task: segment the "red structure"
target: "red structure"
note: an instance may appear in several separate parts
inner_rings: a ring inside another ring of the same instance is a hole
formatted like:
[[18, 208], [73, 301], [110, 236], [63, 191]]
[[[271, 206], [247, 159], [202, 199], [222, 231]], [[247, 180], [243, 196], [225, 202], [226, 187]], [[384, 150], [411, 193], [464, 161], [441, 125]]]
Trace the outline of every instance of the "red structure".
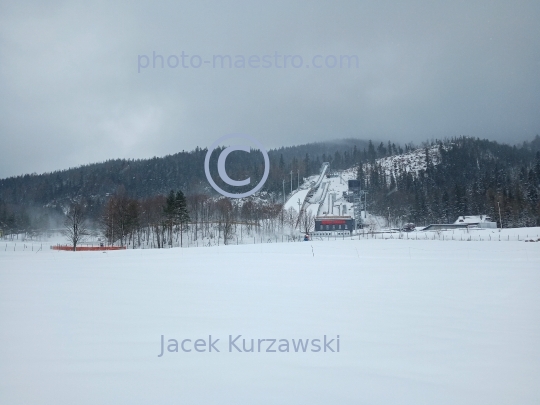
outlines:
[[355, 228], [355, 221], [352, 217], [348, 216], [320, 216], [315, 218], [315, 232], [319, 232], [328, 231], [332, 232], [335, 231], [343, 231], [352, 232]]
[[321, 225], [342, 225], [346, 224], [346, 221], [344, 220], [321, 220]]

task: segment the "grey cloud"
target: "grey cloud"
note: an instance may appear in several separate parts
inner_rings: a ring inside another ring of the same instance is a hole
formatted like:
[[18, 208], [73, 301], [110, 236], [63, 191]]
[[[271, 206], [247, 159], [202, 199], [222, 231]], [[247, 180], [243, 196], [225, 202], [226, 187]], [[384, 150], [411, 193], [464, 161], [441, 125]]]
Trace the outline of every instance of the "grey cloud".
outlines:
[[[437, 3], [424, 1], [400, 2], [223, 2], [205, 1], [197, 2], [128, 2], [56, 3], [24, 2], [1, 6], [0, 25], [0, 177], [31, 172], [48, 171], [116, 157], [136, 158], [162, 155], [209, 144], [222, 135], [233, 132], [249, 133], [271, 147], [346, 137], [372, 138], [405, 142], [462, 135], [469, 135], [510, 142], [528, 140], [540, 131], [540, 48], [539, 3], [491, 1]], [[359, 69], [212, 69], [148, 68], [137, 74], [137, 55], [155, 52], [165, 56], [184, 52], [209, 57], [213, 54], [300, 54], [307, 60], [314, 55], [358, 54]]]

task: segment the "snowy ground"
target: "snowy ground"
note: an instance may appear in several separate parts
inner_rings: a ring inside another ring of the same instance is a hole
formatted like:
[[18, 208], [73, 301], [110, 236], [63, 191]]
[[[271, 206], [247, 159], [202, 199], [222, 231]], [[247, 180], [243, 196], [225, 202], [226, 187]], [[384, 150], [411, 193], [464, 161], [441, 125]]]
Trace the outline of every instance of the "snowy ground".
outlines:
[[[384, 218], [368, 215], [368, 220], [372, 217], [376, 221], [373, 234], [368, 227], [360, 229], [352, 236], [353, 240], [378, 239], [394, 239], [417, 240], [466, 241], [505, 242], [533, 240], [540, 239], [540, 227], [493, 229], [483, 229], [477, 228], [434, 231], [422, 231], [420, 226], [415, 232], [406, 233], [378, 226], [384, 223]], [[40, 252], [44, 250], [49, 250], [52, 245], [64, 245], [68, 243], [64, 236], [58, 235], [32, 240], [24, 240], [23, 235], [19, 235], [18, 239], [0, 239], [0, 251], [7, 254], [17, 252]], [[292, 240], [288, 233], [260, 233], [242, 234], [238, 231], [228, 243], [232, 245], [239, 244], [286, 243]], [[194, 241], [185, 236], [183, 248], [195, 248], [219, 244], [216, 239], [209, 244], [207, 239]], [[351, 238], [338, 236], [322, 237], [314, 236], [314, 240], [320, 241], [337, 240], [347, 240]], [[100, 246], [97, 237], [81, 244], [81, 246]], [[143, 245], [144, 249], [148, 249], [149, 245]], [[221, 246], [224, 241], [220, 240]]]
[[301, 205], [304, 201], [309, 191], [309, 189], [301, 189], [296, 191], [295, 191], [287, 201], [284, 207], [285, 211], [291, 208], [295, 209], [297, 212], [299, 209], [298, 200], [300, 200]]
[[[470, 404], [540, 404], [540, 243], [365, 239], [179, 249], [102, 252], [0, 251], [0, 404]], [[264, 352], [246, 353], [228, 352], [228, 337], [240, 335], [247, 339], [330, 339], [340, 335], [340, 352]], [[178, 340], [218, 338], [220, 352], [160, 353], [161, 337]]]

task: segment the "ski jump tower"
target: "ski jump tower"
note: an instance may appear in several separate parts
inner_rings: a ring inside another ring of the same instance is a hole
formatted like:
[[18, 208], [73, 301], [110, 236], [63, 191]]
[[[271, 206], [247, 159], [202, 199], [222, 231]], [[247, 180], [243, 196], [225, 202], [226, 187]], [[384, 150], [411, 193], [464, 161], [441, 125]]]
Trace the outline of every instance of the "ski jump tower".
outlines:
[[346, 196], [348, 201], [353, 203], [353, 212], [357, 229], [358, 228], [363, 228], [365, 216], [362, 219], [362, 210], [366, 214], [367, 209], [367, 191], [361, 189], [361, 182], [358, 180], [348, 180], [348, 191]]

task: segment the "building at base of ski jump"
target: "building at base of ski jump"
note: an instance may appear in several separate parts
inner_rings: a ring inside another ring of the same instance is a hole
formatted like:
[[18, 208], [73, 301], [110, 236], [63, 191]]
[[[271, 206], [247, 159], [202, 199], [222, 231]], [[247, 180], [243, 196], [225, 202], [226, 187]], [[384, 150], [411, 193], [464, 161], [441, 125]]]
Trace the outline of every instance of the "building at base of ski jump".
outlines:
[[315, 230], [311, 234], [315, 236], [336, 235], [350, 235], [355, 228], [355, 220], [350, 216], [321, 216], [315, 218]]

